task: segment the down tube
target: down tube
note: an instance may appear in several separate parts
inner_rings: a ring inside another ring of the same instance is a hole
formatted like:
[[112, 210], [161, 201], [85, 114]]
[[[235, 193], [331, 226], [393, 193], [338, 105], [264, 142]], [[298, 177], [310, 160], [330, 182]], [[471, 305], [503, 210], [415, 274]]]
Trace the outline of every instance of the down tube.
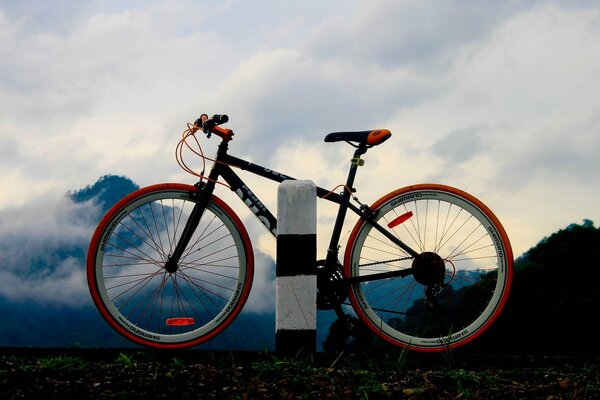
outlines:
[[228, 167], [221, 170], [221, 175], [226, 182], [230, 185], [232, 191], [236, 193], [244, 203], [267, 229], [268, 229], [275, 238], [277, 235], [277, 220], [269, 210], [242, 180]]

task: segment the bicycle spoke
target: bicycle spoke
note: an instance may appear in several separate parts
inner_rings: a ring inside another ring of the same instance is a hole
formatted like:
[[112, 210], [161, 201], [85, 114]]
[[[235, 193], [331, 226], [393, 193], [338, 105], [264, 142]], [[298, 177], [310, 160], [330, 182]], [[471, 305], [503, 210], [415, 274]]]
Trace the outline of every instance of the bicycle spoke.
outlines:
[[194, 193], [198, 189], [186, 185], [166, 184], [139, 190], [128, 201], [109, 211], [100, 224], [104, 229], [94, 236], [90, 251], [97, 255], [89, 260], [88, 267], [93, 269], [90, 287], [94, 301], [106, 319], [110, 320], [120, 333], [138, 343], [167, 348], [194, 345], [205, 341], [231, 323], [248, 296], [253, 270], [253, 260], [250, 243], [246, 232], [239, 220], [228, 206], [216, 198], [208, 202], [197, 226], [190, 231], [191, 236], [181, 258], [176, 266], [166, 264], [181, 235], [198, 198]]
[[214, 229], [210, 233], [206, 233], [207, 231], [217, 219], [215, 214], [203, 230], [203, 231], [198, 234], [196, 241], [192, 244], [188, 246], [187, 251], [182, 255], [182, 259], [184, 259], [192, 253], [201, 250], [204, 246], [199, 244], [208, 237], [210, 237], [215, 231], [219, 229], [222, 225]]
[[[162, 239], [155, 214], [154, 213], [154, 202], [146, 205], [135, 210], [139, 215], [147, 229], [147, 233], [149, 238], [154, 242], [158, 241], [158, 245], [159, 253], [163, 256], [163, 260], [166, 260], [168, 252], [164, 252], [165, 248], [162, 242]], [[154, 233], [146, 220], [146, 217], [143, 211], [143, 208], [148, 208], [152, 223], [154, 227]], [[133, 220], [133, 211], [130, 215]], [[154, 238], [156, 234], [156, 240]]]
[[[207, 315], [208, 314], [210, 319], [214, 318], [217, 315], [210, 311], [207, 302], [211, 304], [213, 309], [218, 310], [222, 308], [213, 300], [214, 297], [219, 298], [222, 300], [227, 301], [227, 298], [216, 295], [212, 292], [206, 289], [196, 282], [195, 282], [193, 278], [185, 274], [182, 274], [182, 277], [192, 292], [196, 297], [204, 309]], [[200, 296], [201, 293], [204, 296]], [[208, 295], [212, 294], [213, 296]]]
[[[349, 264], [345, 267], [351, 283], [351, 303], [363, 321], [383, 338], [393, 343], [439, 351], [443, 349], [444, 336], [455, 342], [471, 340], [470, 335], [480, 329], [485, 329], [501, 308], [504, 293], [496, 296], [506, 282], [500, 279], [499, 263], [505, 251], [498, 251], [498, 240], [491, 237], [496, 228], [485, 214], [452, 190], [438, 189], [439, 185], [420, 185], [435, 188], [403, 192], [379, 201], [379, 209], [373, 210], [381, 226], [386, 226], [399, 241], [420, 250], [420, 255], [409, 256], [370, 223], [360, 222], [360, 229], [355, 229], [349, 243]], [[408, 273], [397, 276], [395, 271], [403, 271]], [[452, 334], [462, 331], [460, 335]]]

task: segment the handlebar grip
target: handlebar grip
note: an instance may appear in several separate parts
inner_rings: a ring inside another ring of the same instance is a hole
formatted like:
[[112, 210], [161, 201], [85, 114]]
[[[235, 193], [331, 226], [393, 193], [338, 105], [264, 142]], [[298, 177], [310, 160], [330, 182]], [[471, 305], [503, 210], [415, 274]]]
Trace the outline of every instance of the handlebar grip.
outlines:
[[229, 117], [227, 115], [223, 114], [214, 114], [212, 118], [216, 125], [219, 125], [227, 123], [229, 121]]
[[194, 125], [202, 129], [209, 139], [212, 133], [213, 133], [225, 140], [231, 140], [233, 135], [234, 134], [232, 130], [223, 128], [218, 125], [224, 124], [229, 121], [229, 117], [224, 114], [216, 114], [209, 118], [207, 114], [202, 114], [194, 123]]
[[219, 125], [227, 123], [229, 121], [229, 117], [224, 114], [216, 114], [210, 119], [207, 114], [202, 114], [200, 118], [197, 119], [193, 124], [197, 126], [208, 130], [212, 129], [215, 125]]

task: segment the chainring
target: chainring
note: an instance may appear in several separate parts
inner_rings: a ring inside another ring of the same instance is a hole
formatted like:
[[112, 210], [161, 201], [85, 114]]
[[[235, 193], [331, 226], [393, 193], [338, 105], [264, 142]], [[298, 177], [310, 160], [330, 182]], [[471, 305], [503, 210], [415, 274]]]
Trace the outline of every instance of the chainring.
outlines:
[[335, 268], [325, 268], [325, 260], [317, 260], [317, 308], [320, 310], [330, 310], [342, 304], [347, 298], [347, 291], [343, 276], [343, 268], [339, 261], [336, 264]]

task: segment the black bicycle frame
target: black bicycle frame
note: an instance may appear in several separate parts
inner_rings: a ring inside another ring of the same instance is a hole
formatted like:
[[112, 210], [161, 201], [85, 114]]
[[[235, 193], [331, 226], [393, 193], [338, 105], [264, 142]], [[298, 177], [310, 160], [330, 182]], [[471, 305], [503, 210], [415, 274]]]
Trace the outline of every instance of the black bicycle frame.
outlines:
[[[231, 168], [235, 167], [276, 182], [282, 182], [286, 180], [295, 180], [295, 178], [233, 156], [228, 154], [228, 140], [223, 140], [219, 145], [214, 165], [210, 171], [206, 183], [201, 180], [197, 185], [202, 189], [198, 192], [199, 199], [190, 216], [174, 251], [166, 264], [167, 271], [172, 272], [177, 271], [177, 264], [194, 231], [215, 188], [215, 182], [221, 177], [240, 198], [250, 210], [265, 226], [273, 236], [277, 236], [277, 219], [254, 193]], [[315, 188], [317, 196], [326, 200], [339, 204], [339, 208], [332, 233], [325, 262], [325, 268], [337, 265], [339, 242], [347, 210], [351, 210], [412, 256], [415, 257], [419, 254], [381, 226], [375, 220], [371, 210], [366, 206], [357, 207], [350, 202], [353, 190], [353, 185], [358, 167], [361, 163], [360, 156], [366, 152], [368, 148], [363, 145], [356, 147], [344, 189], [341, 194], [330, 191], [320, 187]], [[346, 279], [349, 283], [399, 276], [405, 276], [411, 273], [409, 269]]]

